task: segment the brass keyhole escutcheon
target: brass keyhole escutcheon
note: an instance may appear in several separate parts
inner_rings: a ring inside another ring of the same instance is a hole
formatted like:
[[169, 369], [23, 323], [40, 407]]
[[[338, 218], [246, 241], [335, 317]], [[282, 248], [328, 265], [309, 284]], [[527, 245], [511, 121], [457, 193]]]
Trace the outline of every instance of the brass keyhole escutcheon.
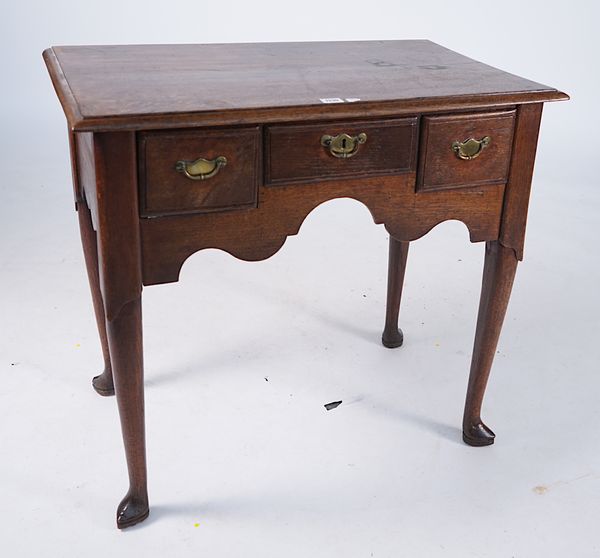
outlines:
[[321, 145], [328, 148], [331, 155], [337, 158], [349, 158], [354, 156], [358, 152], [359, 146], [367, 142], [367, 134], [363, 132], [355, 136], [344, 133], [335, 136], [327, 135], [323, 135], [321, 138]]
[[479, 140], [472, 137], [461, 142], [459, 141], [454, 141], [451, 146], [457, 157], [463, 160], [471, 160], [477, 158], [481, 153], [491, 142], [491, 137], [485, 136]]

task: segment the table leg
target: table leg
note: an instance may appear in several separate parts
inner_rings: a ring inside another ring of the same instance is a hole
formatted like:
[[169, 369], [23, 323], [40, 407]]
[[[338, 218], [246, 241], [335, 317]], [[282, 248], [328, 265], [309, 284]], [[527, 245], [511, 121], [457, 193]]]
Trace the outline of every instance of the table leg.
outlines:
[[99, 375], [94, 377], [92, 381], [93, 387], [97, 393], [103, 396], [115, 395], [106, 327], [104, 306], [99, 281], [97, 237], [92, 225], [91, 214], [84, 202], [78, 204], [78, 213], [80, 232], [89, 282], [104, 361], [104, 371]]
[[124, 305], [116, 317], [107, 321], [108, 336], [115, 387], [128, 470], [130, 487], [126, 495], [117, 508], [117, 527], [124, 528], [131, 526], [145, 519], [149, 514], [145, 449], [143, 365], [141, 303], [141, 297]]
[[125, 450], [129, 481], [129, 490], [117, 509], [117, 527], [123, 528], [132, 526], [146, 518], [149, 513], [147, 486], [145, 443], [141, 299], [142, 287], [136, 156], [135, 134], [128, 132], [106, 132], [93, 135], [98, 214], [97, 235], [100, 286], [103, 300], [110, 358]]
[[509, 299], [518, 262], [514, 250], [503, 246], [497, 241], [486, 242], [485, 261], [484, 265], [482, 287], [475, 339], [463, 421], [463, 440], [468, 444], [474, 446], [484, 446], [494, 444], [495, 434], [481, 421], [481, 406]]
[[382, 337], [382, 342], [385, 347], [392, 348], [400, 347], [403, 343], [403, 334], [398, 325], [398, 318], [404, 279], [409, 246], [409, 242], [400, 241], [390, 236], [389, 243], [388, 278], [386, 312], [385, 325]]

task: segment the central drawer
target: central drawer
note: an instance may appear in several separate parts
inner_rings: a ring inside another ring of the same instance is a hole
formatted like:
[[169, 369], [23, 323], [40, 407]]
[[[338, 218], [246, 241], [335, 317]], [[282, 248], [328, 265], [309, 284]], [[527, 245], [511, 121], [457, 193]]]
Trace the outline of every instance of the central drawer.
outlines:
[[342, 177], [387, 174], [396, 174], [414, 171], [415, 167], [417, 143], [417, 117], [383, 120], [332, 122], [304, 125], [277, 125], [268, 127], [266, 137], [266, 184], [275, 185]]

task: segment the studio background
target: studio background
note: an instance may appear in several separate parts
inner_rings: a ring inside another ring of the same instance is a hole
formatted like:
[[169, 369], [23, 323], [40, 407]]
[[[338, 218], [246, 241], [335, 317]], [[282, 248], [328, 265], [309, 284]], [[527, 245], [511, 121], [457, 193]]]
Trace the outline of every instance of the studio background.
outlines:
[[[600, 198], [597, 170], [598, 4], [590, 0], [478, 3], [467, 6], [453, 2], [289, 2], [58, 1], [7, 3], [0, 19], [1, 74], [0, 135], [0, 371], [0, 550], [4, 556], [128, 556], [277, 556], [424, 557], [597, 556], [600, 549], [597, 530], [600, 495], [600, 406], [598, 215]], [[379, 341], [384, 318], [387, 236], [358, 202], [338, 199], [317, 208], [278, 254], [264, 262], [249, 264], [212, 250], [196, 254], [185, 263], [179, 283], [144, 290], [147, 438], [151, 516], [145, 523], [122, 534], [114, 528], [113, 509], [126, 488], [126, 472], [115, 399], [100, 399], [89, 385], [102, 363], [73, 204], [65, 120], [42, 60], [41, 51], [50, 45], [396, 39], [425, 37], [478, 60], [570, 93], [572, 101], [545, 105], [532, 192], [524, 261], [519, 267], [484, 406], [484, 418], [498, 435], [494, 447], [473, 449], [461, 443], [459, 430], [474, 333], [483, 259], [483, 244], [470, 244], [463, 224], [445, 222], [411, 246], [401, 314], [406, 346], [396, 351], [384, 350]], [[340, 398], [344, 404], [328, 413], [322, 405]]]

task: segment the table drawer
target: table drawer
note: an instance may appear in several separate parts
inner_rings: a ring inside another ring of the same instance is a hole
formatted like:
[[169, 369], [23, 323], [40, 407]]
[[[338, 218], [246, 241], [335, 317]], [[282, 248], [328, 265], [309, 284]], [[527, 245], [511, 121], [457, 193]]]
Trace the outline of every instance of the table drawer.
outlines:
[[506, 183], [511, 155], [513, 132], [516, 110], [499, 112], [423, 117], [417, 190], [424, 191], [446, 189], [486, 184]]
[[140, 198], [140, 210], [142, 216], [208, 212], [253, 207], [257, 206], [257, 193], [260, 176], [261, 136], [259, 126], [242, 128], [220, 129], [202, 129], [140, 133], [138, 137]]
[[277, 125], [268, 128], [266, 146], [267, 153], [266, 182], [272, 185], [341, 177], [400, 173], [409, 172], [415, 169], [417, 128], [418, 118], [408, 118], [372, 121], [330, 122], [306, 125]]

